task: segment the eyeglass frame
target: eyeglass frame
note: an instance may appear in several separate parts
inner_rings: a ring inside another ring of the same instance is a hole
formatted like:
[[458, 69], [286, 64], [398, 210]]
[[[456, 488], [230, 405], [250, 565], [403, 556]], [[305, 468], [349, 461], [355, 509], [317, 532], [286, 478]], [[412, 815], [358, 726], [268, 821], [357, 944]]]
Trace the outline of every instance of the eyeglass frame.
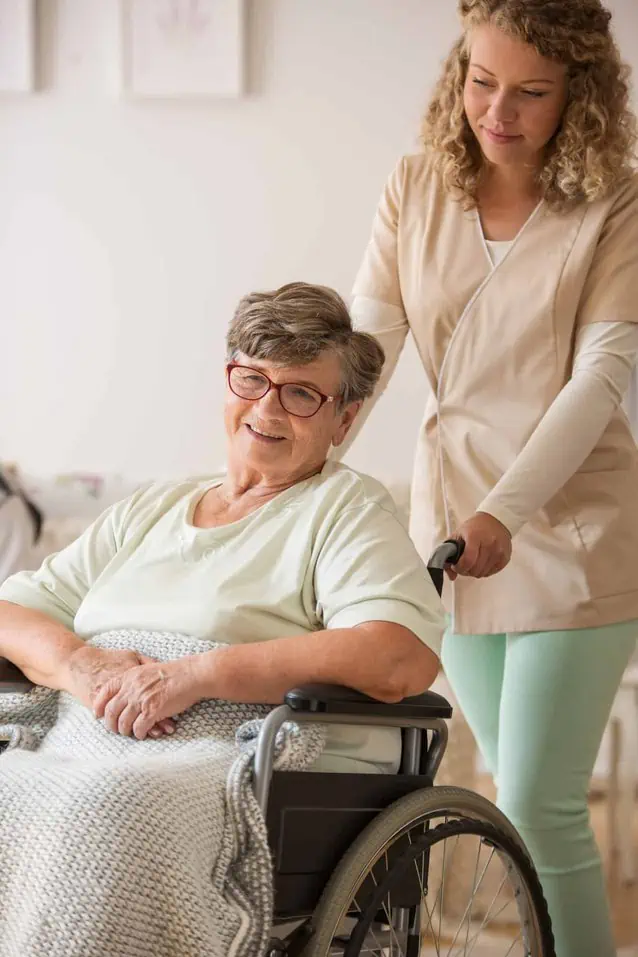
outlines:
[[[248, 366], [241, 363], [231, 362], [226, 365], [227, 381], [228, 386], [234, 395], [246, 401], [258, 401], [263, 398], [273, 389], [277, 392], [279, 402], [286, 413], [297, 417], [307, 419], [316, 415], [326, 403], [330, 403], [339, 399], [340, 395], [326, 395], [314, 386], [309, 386], [302, 383], [292, 382], [286, 382], [278, 384], [274, 382], [260, 369]], [[320, 397], [320, 403], [316, 410], [308, 415], [302, 415], [298, 413], [294, 413], [285, 408], [281, 400], [281, 389], [287, 386], [294, 386], [314, 392]], [[232, 370], [236, 368], [245, 369], [255, 373], [267, 380], [268, 386], [262, 395], [251, 398], [239, 395], [232, 387], [231, 382], [231, 378]]]

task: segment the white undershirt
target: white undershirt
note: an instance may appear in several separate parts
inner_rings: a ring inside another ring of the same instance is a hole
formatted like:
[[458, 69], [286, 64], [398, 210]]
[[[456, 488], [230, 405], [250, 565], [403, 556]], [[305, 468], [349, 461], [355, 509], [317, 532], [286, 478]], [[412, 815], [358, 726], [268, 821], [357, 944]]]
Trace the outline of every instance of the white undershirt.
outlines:
[[[547, 411], [514, 462], [476, 510], [491, 514], [505, 525], [513, 535], [564, 486], [593, 450], [627, 391], [634, 365], [638, 356], [638, 323], [628, 322], [600, 321], [582, 328], [577, 335], [571, 377]], [[355, 297], [351, 310], [355, 327], [377, 335], [386, 352], [386, 362], [375, 398], [383, 391], [395, 367], [404, 342], [407, 330], [405, 317], [397, 307], [362, 297]], [[485, 241], [494, 266], [499, 264], [512, 243]]]
[[495, 241], [486, 239], [485, 242], [491, 259], [494, 266], [498, 265], [512, 246], [514, 241]]

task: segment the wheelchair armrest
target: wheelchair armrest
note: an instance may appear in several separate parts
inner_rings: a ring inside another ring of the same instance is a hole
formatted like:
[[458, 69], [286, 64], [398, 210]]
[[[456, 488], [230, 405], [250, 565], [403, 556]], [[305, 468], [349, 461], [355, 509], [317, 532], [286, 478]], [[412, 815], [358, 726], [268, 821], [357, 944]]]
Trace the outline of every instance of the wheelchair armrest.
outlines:
[[294, 711], [300, 713], [312, 712], [317, 713], [347, 715], [361, 715], [415, 718], [440, 718], [447, 719], [452, 716], [452, 708], [445, 698], [434, 692], [428, 691], [422, 694], [405, 698], [399, 702], [391, 704], [379, 701], [353, 689], [337, 685], [319, 684], [312, 684], [290, 690], [285, 697], [285, 703]]
[[0, 694], [5, 693], [25, 692], [29, 690], [33, 685], [31, 681], [12, 663], [5, 658], [0, 657]]

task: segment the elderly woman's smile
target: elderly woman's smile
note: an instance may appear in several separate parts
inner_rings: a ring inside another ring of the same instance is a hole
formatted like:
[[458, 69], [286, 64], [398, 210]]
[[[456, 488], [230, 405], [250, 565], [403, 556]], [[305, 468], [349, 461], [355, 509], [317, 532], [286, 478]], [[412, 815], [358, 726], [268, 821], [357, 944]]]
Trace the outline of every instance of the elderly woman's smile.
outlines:
[[265, 440], [271, 443], [277, 443], [285, 440], [285, 436], [274, 433], [270, 433], [260, 426], [256, 424], [246, 423], [246, 427], [253, 436], [258, 439]]
[[[259, 486], [280, 489], [318, 473], [325, 463], [331, 447], [342, 442], [361, 404], [360, 399], [344, 403], [343, 361], [334, 346], [322, 348], [319, 342], [316, 357], [304, 363], [292, 355], [290, 363], [278, 355], [276, 346], [267, 359], [242, 351], [233, 351], [226, 369], [227, 383], [225, 421], [228, 440], [228, 466], [230, 483], [236, 480], [242, 488]], [[264, 335], [260, 344], [264, 347]]]

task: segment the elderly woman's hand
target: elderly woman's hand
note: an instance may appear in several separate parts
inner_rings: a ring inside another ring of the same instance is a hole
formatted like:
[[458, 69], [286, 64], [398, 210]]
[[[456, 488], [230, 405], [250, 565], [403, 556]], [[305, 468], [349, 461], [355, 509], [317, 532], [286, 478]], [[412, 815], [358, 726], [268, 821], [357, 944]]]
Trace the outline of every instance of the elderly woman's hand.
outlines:
[[464, 553], [456, 566], [445, 569], [449, 577], [452, 581], [459, 575], [480, 578], [489, 577], [503, 570], [510, 561], [512, 550], [512, 538], [506, 527], [494, 517], [486, 513], [477, 512], [474, 516], [462, 524], [452, 537], [462, 539], [465, 543]]
[[178, 715], [202, 699], [201, 683], [196, 662], [199, 655], [166, 662], [147, 662], [114, 677], [105, 684], [96, 697], [92, 708], [97, 718], [104, 718], [105, 726], [111, 731], [144, 739], [157, 724], [170, 717]]
[[[97, 699], [101, 692], [108, 683], [118, 679], [132, 669], [152, 660], [134, 651], [128, 650], [123, 651], [95, 648], [87, 644], [73, 653], [69, 658], [67, 687], [70, 693], [89, 709], [93, 710]], [[176, 726], [169, 717], [154, 726], [151, 731], [153, 738], [172, 733]]]

